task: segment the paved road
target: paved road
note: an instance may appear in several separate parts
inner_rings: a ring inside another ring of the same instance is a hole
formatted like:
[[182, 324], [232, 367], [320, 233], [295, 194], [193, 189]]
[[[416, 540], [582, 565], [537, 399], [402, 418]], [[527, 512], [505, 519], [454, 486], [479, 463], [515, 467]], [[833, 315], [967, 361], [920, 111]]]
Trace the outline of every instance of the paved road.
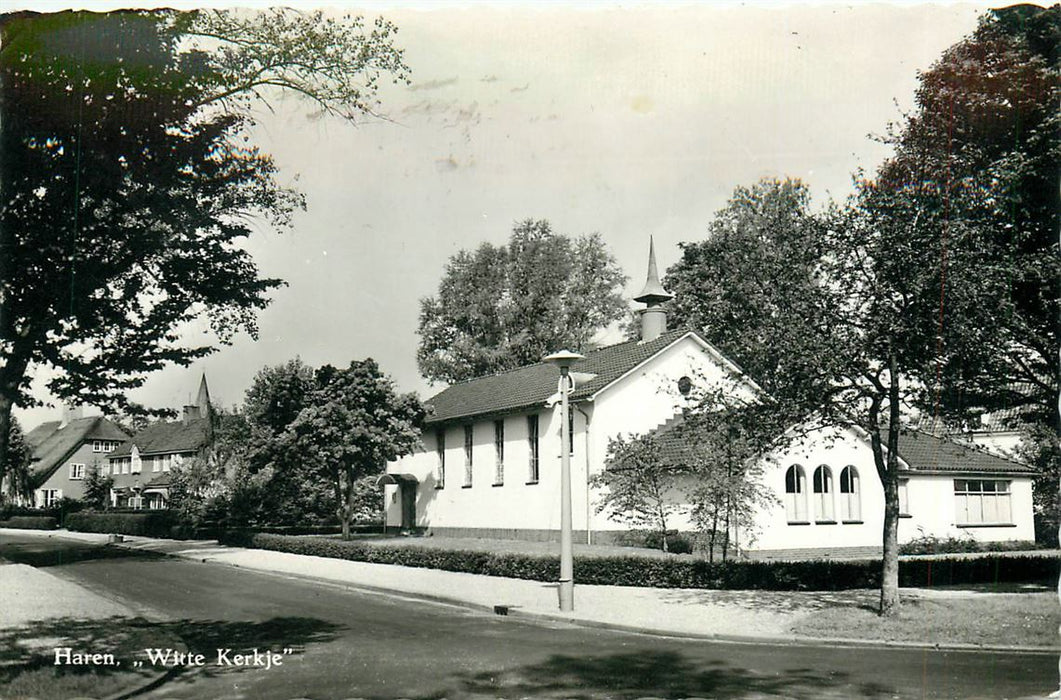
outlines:
[[[527, 621], [348, 590], [340, 587], [185, 560], [135, 555], [129, 551], [69, 541], [5, 536], [0, 542], [0, 557], [32, 564], [140, 610], [161, 640], [180, 638], [190, 651], [204, 653], [207, 665], [176, 673], [142, 698], [461, 698], [465, 697], [636, 698], [641, 697], [782, 698], [1031, 698], [1056, 682], [1057, 658], [1051, 656], [893, 649], [865, 649], [731, 644], [664, 638]], [[216, 665], [217, 648], [294, 650], [272, 669]], [[100, 649], [124, 629], [121, 624], [96, 624], [64, 629]]]

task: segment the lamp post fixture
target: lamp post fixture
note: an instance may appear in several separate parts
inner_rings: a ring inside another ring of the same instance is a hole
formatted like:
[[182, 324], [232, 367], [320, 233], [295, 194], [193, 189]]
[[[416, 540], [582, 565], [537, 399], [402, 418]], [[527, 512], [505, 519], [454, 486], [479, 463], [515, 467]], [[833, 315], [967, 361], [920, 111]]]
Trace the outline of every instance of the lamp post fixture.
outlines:
[[561, 545], [559, 591], [560, 611], [572, 611], [574, 606], [573, 553], [571, 464], [570, 460], [569, 407], [568, 398], [571, 387], [569, 370], [573, 363], [584, 358], [584, 356], [565, 350], [546, 356], [543, 361], [556, 365], [561, 370], [558, 390], [561, 398]]

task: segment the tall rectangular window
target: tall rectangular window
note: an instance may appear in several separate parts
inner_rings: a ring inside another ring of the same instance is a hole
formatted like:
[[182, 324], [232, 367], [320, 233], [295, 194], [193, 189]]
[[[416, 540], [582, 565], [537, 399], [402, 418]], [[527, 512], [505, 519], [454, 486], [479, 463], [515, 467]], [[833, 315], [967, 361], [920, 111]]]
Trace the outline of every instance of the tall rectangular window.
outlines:
[[494, 485], [502, 485], [504, 481], [504, 419], [494, 421], [495, 470]]
[[569, 454], [573, 456], [574, 454], [574, 412], [569, 406], [568, 415], [568, 432]]
[[71, 463], [69, 466], [69, 478], [72, 480], [81, 480], [85, 478], [85, 465], [80, 463]]
[[1010, 482], [994, 480], [954, 480], [956, 519], [956, 525], [999, 524], [1011, 524]]
[[900, 515], [909, 515], [908, 490], [909, 479], [898, 479], [898, 489], [899, 511]]
[[538, 415], [531, 415], [527, 417], [528, 437], [529, 473], [528, 483], [537, 483], [539, 480], [539, 419]]
[[466, 425], [464, 428], [464, 450], [465, 464], [464, 487], [471, 487], [473, 482], [473, 449], [474, 425]]
[[436, 483], [436, 488], [444, 488], [445, 484], [445, 435], [444, 428], [436, 431], [435, 437], [436, 441], [437, 464]]

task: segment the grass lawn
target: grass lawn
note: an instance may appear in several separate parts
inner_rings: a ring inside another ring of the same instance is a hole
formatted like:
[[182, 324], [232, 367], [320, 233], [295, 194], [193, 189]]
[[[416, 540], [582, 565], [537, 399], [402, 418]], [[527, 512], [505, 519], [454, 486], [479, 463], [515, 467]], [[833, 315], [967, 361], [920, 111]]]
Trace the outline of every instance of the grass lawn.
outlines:
[[805, 616], [792, 629], [797, 634], [817, 637], [870, 639], [886, 641], [913, 641], [935, 643], [958, 643], [1047, 647], [1058, 648], [1061, 613], [1057, 592], [1052, 590], [1015, 593], [983, 593], [974, 591], [901, 589], [901, 612], [896, 618], [880, 618], [876, 612], [878, 591], [863, 591], [847, 600], [826, 606]]

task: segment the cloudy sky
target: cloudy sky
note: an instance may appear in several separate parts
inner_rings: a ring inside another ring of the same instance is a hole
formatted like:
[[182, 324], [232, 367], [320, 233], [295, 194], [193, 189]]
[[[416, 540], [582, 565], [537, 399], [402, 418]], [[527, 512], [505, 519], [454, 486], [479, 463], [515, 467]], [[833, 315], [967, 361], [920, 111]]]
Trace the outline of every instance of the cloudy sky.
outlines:
[[[928, 68], [943, 50], [973, 30], [985, 4], [788, 4], [763, 7], [730, 3], [677, 3], [665, 5], [468, 3], [404, 4], [381, 2], [362, 6], [395, 22], [414, 82], [381, 93], [386, 120], [356, 126], [314, 117], [307, 106], [291, 98], [274, 104], [275, 113], [263, 117], [256, 138], [275, 157], [285, 180], [293, 182], [307, 195], [308, 211], [299, 214], [291, 231], [276, 233], [262, 228], [248, 244], [265, 274], [287, 280], [260, 319], [260, 340], [244, 338], [189, 368], [175, 368], [153, 375], [135, 399], [154, 406], [178, 407], [194, 395], [200, 373], [206, 372], [214, 399], [225, 405], [238, 404], [258, 368], [299, 356], [312, 366], [373, 356], [404, 391], [434, 392], [418, 375], [415, 359], [418, 300], [435, 292], [448, 256], [486, 241], [504, 243], [515, 220], [545, 218], [560, 232], [573, 235], [599, 231], [627, 273], [631, 295], [643, 284], [649, 235], [654, 236], [661, 270], [679, 259], [678, 242], [699, 240], [734, 188], [767, 177], [794, 176], [808, 182], [819, 204], [848, 195], [855, 169], [872, 170], [888, 151], [869, 138], [912, 106], [917, 71]], [[19, 415], [28, 427], [56, 412], [37, 408]], [[60, 4], [35, 3], [33, 9], [59, 9]]]

